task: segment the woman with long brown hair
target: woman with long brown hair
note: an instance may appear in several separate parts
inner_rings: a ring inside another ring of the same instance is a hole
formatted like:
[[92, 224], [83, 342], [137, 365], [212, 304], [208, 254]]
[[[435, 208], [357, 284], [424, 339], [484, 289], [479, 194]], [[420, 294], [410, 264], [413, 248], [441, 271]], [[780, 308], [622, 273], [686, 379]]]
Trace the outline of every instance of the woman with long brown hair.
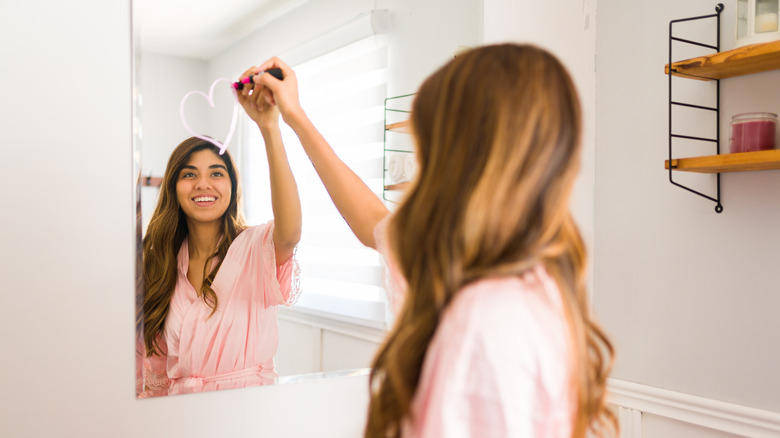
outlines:
[[236, 166], [226, 150], [223, 155], [211, 142], [193, 136], [175, 147], [168, 162], [160, 191], [160, 196], [143, 241], [143, 286], [138, 308], [139, 352], [145, 357], [137, 387], [138, 396], [167, 395], [272, 383], [276, 377], [274, 358], [278, 344], [277, 305], [294, 303], [299, 293], [299, 275], [294, 251], [301, 235], [301, 209], [297, 189], [281, 139], [278, 109], [267, 103], [259, 86], [250, 95], [247, 90], [236, 97], [263, 134], [269, 163], [274, 220], [263, 225], [248, 227], [244, 220], [241, 207], [242, 198]]
[[249, 72], [278, 67], [284, 72], [283, 82], [264, 75], [254, 80], [273, 92], [268, 101], [280, 107], [282, 117], [295, 131], [339, 210], [362, 242], [381, 251], [393, 277], [397, 319], [373, 363], [366, 437], [584, 437], [589, 429], [601, 435], [617, 428], [615, 417], [606, 407], [606, 379], [613, 360], [612, 346], [591, 315], [586, 287], [586, 250], [569, 210], [569, 199], [579, 166], [581, 117], [577, 92], [566, 70], [554, 56], [534, 46], [505, 44], [478, 48], [458, 56], [429, 77], [420, 88], [412, 106], [411, 123], [420, 171], [397, 210], [391, 216], [385, 206], [336, 155], [306, 116], [299, 104], [294, 72], [276, 58]]

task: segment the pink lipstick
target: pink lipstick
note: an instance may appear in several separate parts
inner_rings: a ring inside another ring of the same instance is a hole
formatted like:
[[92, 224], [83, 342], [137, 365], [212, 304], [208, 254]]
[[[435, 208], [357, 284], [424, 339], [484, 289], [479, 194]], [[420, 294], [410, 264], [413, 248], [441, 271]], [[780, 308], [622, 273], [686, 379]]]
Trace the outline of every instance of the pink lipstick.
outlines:
[[253, 82], [253, 78], [264, 73], [267, 73], [279, 80], [283, 80], [282, 70], [278, 68], [272, 68], [266, 71], [262, 71], [244, 78], [239, 82], [234, 82], [232, 85], [233, 88], [237, 90], [242, 90], [244, 85], [244, 84], [248, 84]]

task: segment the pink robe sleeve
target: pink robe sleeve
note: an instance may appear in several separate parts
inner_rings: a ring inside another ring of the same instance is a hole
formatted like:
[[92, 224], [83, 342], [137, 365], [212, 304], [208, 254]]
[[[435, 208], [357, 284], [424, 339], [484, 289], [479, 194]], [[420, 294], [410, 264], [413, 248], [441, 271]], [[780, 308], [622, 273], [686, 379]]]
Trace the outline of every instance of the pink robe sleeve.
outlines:
[[257, 270], [254, 279], [257, 283], [255, 287], [264, 291], [264, 304], [265, 308], [277, 305], [292, 305], [296, 303], [301, 293], [300, 278], [300, 268], [295, 254], [282, 265], [277, 267], [273, 237], [274, 221], [271, 221], [264, 225], [252, 230], [259, 235], [253, 237], [251, 244], [252, 248], [249, 262], [253, 265], [249, 268]]
[[146, 350], [141, 335], [138, 336], [136, 354], [138, 355], [136, 373], [137, 377], [136, 390], [136, 397], [143, 398], [167, 395], [170, 384], [167, 373], [167, 344], [161, 336], [159, 345], [161, 350], [161, 355], [146, 356]]
[[403, 276], [394, 260], [389, 247], [388, 236], [388, 228], [392, 215], [388, 215], [375, 226], [374, 235], [377, 251], [381, 254], [384, 261], [383, 280], [388, 302], [392, 315], [398, 315], [405, 301], [407, 285]]

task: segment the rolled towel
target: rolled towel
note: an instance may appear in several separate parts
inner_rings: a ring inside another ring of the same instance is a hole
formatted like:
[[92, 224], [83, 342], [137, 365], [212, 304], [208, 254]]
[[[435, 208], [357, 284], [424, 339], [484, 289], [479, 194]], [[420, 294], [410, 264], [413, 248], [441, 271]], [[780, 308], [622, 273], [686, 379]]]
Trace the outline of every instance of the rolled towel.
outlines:
[[387, 169], [389, 178], [391, 183], [398, 183], [404, 181], [404, 172], [405, 164], [403, 158], [400, 154], [391, 154], [388, 158]]
[[404, 158], [403, 175], [405, 181], [410, 181], [414, 179], [415, 174], [417, 170], [417, 164], [416, 155], [413, 153], [404, 154]]

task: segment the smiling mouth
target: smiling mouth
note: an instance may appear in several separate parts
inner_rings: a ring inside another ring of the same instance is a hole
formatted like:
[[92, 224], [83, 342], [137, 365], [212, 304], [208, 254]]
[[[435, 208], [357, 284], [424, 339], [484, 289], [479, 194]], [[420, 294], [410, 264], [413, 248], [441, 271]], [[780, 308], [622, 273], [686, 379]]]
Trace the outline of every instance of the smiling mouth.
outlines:
[[199, 196], [194, 198], [193, 197], [193, 201], [198, 204], [205, 204], [212, 203], [216, 201], [216, 197], [210, 196]]

